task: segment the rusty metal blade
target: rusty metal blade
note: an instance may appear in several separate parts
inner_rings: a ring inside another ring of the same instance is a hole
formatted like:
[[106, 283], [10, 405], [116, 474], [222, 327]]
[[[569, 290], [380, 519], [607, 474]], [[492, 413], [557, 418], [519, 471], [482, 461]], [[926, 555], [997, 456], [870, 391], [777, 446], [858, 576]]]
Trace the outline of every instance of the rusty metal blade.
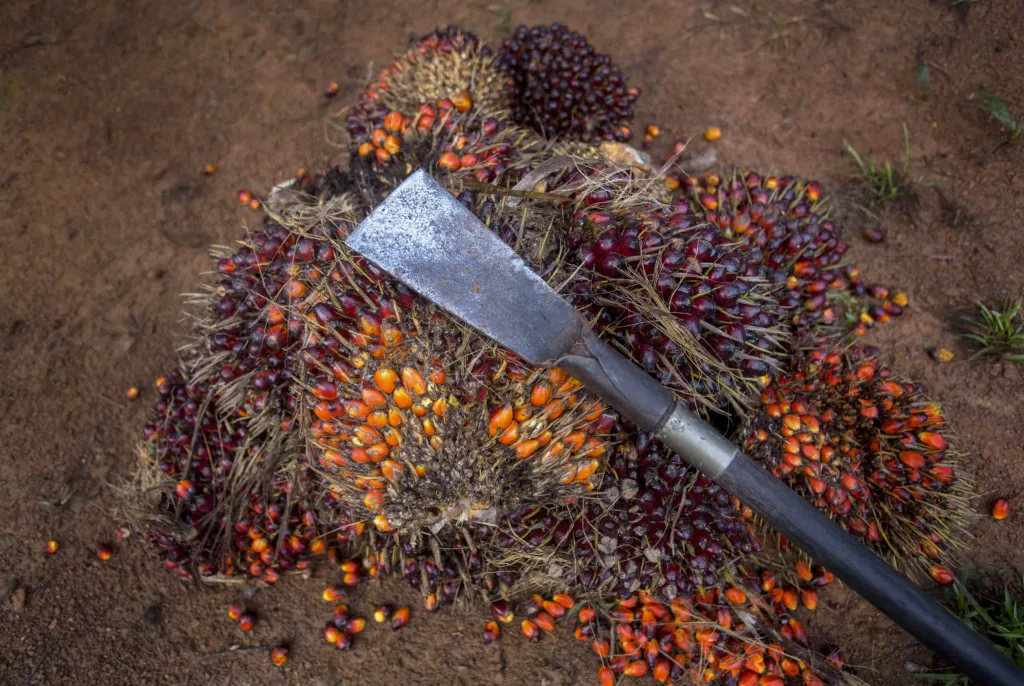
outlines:
[[534, 365], [554, 362], [580, 340], [585, 324], [579, 314], [492, 231], [423, 170], [415, 171], [348, 236], [346, 244], [412, 289]]

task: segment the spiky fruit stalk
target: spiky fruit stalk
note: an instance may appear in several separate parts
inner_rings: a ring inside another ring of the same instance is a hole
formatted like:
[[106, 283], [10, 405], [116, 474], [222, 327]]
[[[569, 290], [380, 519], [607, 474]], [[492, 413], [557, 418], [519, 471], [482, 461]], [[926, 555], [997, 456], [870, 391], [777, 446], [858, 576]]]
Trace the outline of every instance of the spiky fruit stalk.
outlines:
[[967, 504], [972, 488], [970, 480], [961, 472], [942, 409], [924, 399], [917, 385], [901, 379], [881, 363], [876, 349], [857, 347], [842, 349], [826, 347], [797, 353], [788, 372], [777, 376], [761, 395], [761, 408], [743, 427], [745, 450], [823, 511], [895, 563], [910, 561], [927, 566], [957, 551], [971, 513]]
[[546, 137], [591, 142], [629, 139], [628, 125], [633, 116], [632, 108], [639, 94], [639, 90], [628, 88], [624, 74], [612, 63], [610, 56], [597, 53], [584, 36], [558, 24], [548, 26], [518, 27], [511, 38], [504, 40], [496, 62], [508, 78], [506, 94], [515, 122], [533, 128]]

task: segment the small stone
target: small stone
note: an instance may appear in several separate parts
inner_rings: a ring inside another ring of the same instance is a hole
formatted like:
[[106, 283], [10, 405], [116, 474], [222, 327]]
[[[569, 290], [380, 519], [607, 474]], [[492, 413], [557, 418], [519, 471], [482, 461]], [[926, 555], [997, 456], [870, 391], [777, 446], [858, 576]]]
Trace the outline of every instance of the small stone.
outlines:
[[18, 587], [11, 596], [12, 607], [15, 613], [20, 613], [24, 610], [26, 598], [26, 591], [24, 587]]

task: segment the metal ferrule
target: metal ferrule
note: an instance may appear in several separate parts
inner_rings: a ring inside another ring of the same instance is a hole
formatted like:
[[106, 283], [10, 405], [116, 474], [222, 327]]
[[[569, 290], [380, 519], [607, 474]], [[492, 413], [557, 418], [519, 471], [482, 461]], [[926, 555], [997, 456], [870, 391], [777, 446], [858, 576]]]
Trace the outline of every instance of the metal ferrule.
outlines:
[[698, 470], [712, 479], [716, 479], [732, 462], [739, 450], [727, 440], [709, 424], [689, 411], [678, 403], [675, 408], [656, 432], [656, 436], [665, 444]]

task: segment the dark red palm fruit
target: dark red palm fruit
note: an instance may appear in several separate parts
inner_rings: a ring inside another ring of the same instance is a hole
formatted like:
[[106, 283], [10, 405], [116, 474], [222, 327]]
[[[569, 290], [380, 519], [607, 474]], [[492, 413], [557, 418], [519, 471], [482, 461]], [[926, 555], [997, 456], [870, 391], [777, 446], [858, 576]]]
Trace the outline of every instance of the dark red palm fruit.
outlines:
[[838, 348], [824, 347], [797, 353], [788, 372], [777, 375], [761, 394], [761, 405], [743, 427], [744, 445], [749, 453], [815, 505], [894, 563], [912, 563], [928, 567], [936, 561], [948, 560], [962, 545], [960, 540], [972, 513], [966, 502], [973, 492], [972, 481], [962, 473], [941, 408], [925, 399], [918, 385], [900, 378], [882, 364], [876, 349], [862, 347]]
[[865, 285], [856, 267], [845, 260], [847, 245], [837, 224], [829, 218], [829, 206], [816, 182], [806, 182], [790, 177], [766, 177], [754, 172], [738, 172], [724, 178], [712, 173], [692, 179], [689, 185], [690, 205], [694, 214], [723, 229], [729, 239], [734, 241], [758, 274], [773, 284], [787, 326], [799, 332], [815, 324], [839, 325], [844, 322], [858, 334], [876, 322], [900, 314], [907, 301], [904, 294], [889, 294], [888, 289]]
[[510, 38], [504, 40], [497, 57], [497, 64], [507, 77], [506, 93], [514, 122], [532, 128], [547, 138], [588, 142], [626, 140], [635, 102], [640, 91], [628, 87], [625, 76], [612, 62], [609, 56], [597, 52], [584, 36], [559, 24], [533, 26], [519, 26]]
[[758, 542], [735, 500], [707, 478], [697, 473], [648, 434], [631, 431], [622, 436], [617, 450], [611, 455], [601, 491], [609, 495], [601, 502], [587, 502], [582, 511], [571, 508], [557, 512], [535, 507], [508, 517], [506, 527], [512, 531], [498, 533], [494, 539], [499, 547], [519, 550], [526, 558], [538, 553], [545, 559], [561, 552], [574, 560], [574, 585], [597, 595], [627, 595], [635, 588], [647, 589], [652, 595], [669, 600], [698, 588], [717, 585], [731, 561], [760, 549]]
[[582, 267], [568, 290], [569, 301], [587, 316], [598, 335], [630, 355], [636, 363], [674, 391], [692, 409], [728, 408], [758, 387], [751, 382], [766, 376], [784, 353], [779, 341], [779, 306], [756, 268], [719, 227], [690, 222], [691, 211], [684, 201], [670, 206], [652, 203], [630, 211], [577, 213], [577, 220], [566, 239], [572, 258]]

